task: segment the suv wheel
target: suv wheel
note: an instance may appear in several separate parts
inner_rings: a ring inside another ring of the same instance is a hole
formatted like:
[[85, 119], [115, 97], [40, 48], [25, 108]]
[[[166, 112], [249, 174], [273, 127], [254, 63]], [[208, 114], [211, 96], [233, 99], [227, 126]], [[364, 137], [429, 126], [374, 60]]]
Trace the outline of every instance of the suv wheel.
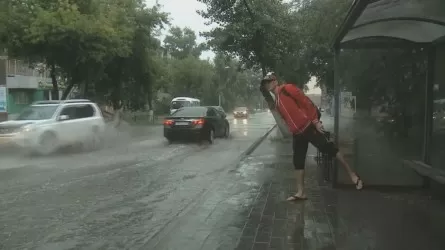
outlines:
[[95, 127], [92, 129], [92, 133], [90, 139], [88, 143], [88, 148], [92, 150], [97, 150], [102, 148], [104, 143], [104, 139], [99, 129], [100, 128]]
[[56, 135], [52, 132], [46, 132], [42, 134], [39, 139], [39, 144], [37, 149], [35, 150], [40, 154], [47, 155], [53, 153], [57, 150], [58, 146], [58, 139]]

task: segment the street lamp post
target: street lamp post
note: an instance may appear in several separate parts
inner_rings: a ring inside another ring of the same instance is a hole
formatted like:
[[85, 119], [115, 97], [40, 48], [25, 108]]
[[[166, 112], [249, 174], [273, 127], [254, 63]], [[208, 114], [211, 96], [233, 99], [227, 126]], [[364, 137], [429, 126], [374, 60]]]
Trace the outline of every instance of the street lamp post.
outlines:
[[[222, 95], [221, 86], [219, 86], [220, 91], [219, 89], [218, 94], [218, 106], [222, 106]], [[226, 84], [225, 88], [226, 87], [228, 82], [228, 77], [226, 73], [225, 86]], [[227, 70], [231, 68], [230, 66], [225, 66], [224, 69]]]

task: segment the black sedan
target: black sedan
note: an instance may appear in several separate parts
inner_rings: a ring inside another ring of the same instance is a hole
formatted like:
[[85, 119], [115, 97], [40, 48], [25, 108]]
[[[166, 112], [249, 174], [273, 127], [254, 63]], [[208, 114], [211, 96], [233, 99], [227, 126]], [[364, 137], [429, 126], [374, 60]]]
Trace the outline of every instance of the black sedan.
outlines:
[[213, 143], [215, 137], [229, 137], [230, 131], [228, 120], [218, 111], [212, 107], [184, 107], [179, 109], [164, 120], [164, 137], [170, 142], [181, 139], [195, 139], [208, 141], [209, 143]]
[[220, 112], [225, 116], [226, 116], [226, 113], [224, 109], [220, 106], [209, 106], [213, 108], [214, 108]]

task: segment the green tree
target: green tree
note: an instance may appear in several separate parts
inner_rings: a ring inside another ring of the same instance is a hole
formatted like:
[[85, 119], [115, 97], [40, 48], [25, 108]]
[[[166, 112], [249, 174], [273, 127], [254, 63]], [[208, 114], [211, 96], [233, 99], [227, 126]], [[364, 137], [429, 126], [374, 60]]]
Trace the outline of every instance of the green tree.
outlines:
[[240, 58], [241, 62], [248, 67], [260, 67], [264, 75], [267, 70], [276, 68], [281, 55], [288, 53], [288, 46], [297, 47], [299, 42], [292, 38], [297, 35], [295, 31], [296, 27], [295, 19], [292, 12], [288, 10], [290, 5], [282, 1], [268, 1], [264, 0], [258, 1], [220, 1], [200, 0], [207, 5], [207, 9], [199, 13], [211, 22], [220, 23], [220, 27], [215, 28], [208, 32], [203, 34], [210, 39], [209, 43], [214, 49], [232, 54]]
[[257, 106], [259, 94], [257, 90], [258, 85], [258, 81], [261, 77], [261, 72], [244, 68], [242, 63], [223, 53], [217, 53], [213, 62], [215, 70], [215, 74], [213, 78], [213, 84], [211, 88], [212, 97], [216, 105], [220, 93], [223, 99], [222, 105], [225, 109], [230, 110], [237, 106], [247, 106], [252, 107]]
[[[141, 0], [114, 0], [110, 1], [90, 0], [75, 1], [67, 0], [32, 0], [25, 3], [21, 1], [12, 1], [5, 26], [5, 33], [8, 39], [4, 39], [9, 55], [38, 62], [45, 62], [51, 70], [55, 95], [57, 95], [57, 73], [66, 75], [68, 80], [68, 87], [65, 92], [63, 98], [68, 94], [71, 87], [77, 84], [83, 91], [83, 95], [89, 97], [97, 90], [100, 94], [95, 96], [107, 96], [112, 99], [114, 104], [122, 103], [124, 89], [143, 94], [146, 104], [151, 98], [152, 75], [157, 67], [150, 67], [156, 63], [152, 55], [157, 53], [160, 43], [154, 36], [157, 32], [167, 21], [167, 14], [160, 11], [159, 5], [147, 9]], [[124, 98], [134, 99], [128, 96]]]
[[245, 65], [249, 67], [260, 66], [264, 75], [269, 70], [274, 70], [284, 79], [295, 83], [301, 87], [308, 82], [311, 76], [316, 76], [319, 82], [327, 83], [328, 74], [332, 67], [332, 53], [330, 45], [333, 35], [342, 21], [352, 0], [342, 0], [338, 1], [330, 0], [305, 0], [283, 1], [279, 0], [269, 1], [263, 0], [249, 1], [245, 0], [239, 1], [223, 1], [199, 0], [207, 5], [207, 9], [199, 13], [211, 22], [215, 22], [221, 25], [204, 34], [210, 39], [209, 44], [215, 49], [233, 54], [240, 58]]
[[[100, 77], [104, 65], [116, 56], [127, 56], [131, 51], [129, 41], [133, 34], [134, 18], [128, 15], [129, 10], [136, 8], [136, 2], [131, 0], [123, 1], [112, 1], [105, 3], [93, 0], [76, 2], [65, 0], [41, 1], [40, 0], [28, 1], [24, 4], [20, 1], [13, 1], [8, 24], [8, 53], [13, 56], [29, 58], [47, 63], [51, 67], [53, 77], [56, 65], [68, 74], [70, 85], [82, 83], [86, 85], [95, 81]], [[58, 94], [56, 78], [52, 77], [55, 94]]]
[[[331, 43], [333, 38], [345, 17], [352, 2], [351, 0], [297, 0], [293, 2], [298, 8], [296, 11], [296, 17], [298, 25], [298, 32], [300, 35], [299, 40], [302, 45], [302, 49], [299, 58], [301, 65], [304, 65], [311, 76], [315, 76], [319, 84], [326, 85], [333, 82], [329, 80], [330, 74], [333, 70], [333, 52], [331, 47]], [[328, 88], [332, 89], [334, 87], [329, 84]]]
[[162, 28], [168, 21], [167, 14], [161, 11], [159, 6], [157, 5], [152, 8], [147, 8], [143, 6], [135, 10], [134, 22], [135, 28], [133, 36], [130, 40], [131, 48], [131, 52], [126, 56], [116, 56], [106, 65], [104, 77], [97, 87], [102, 96], [106, 96], [112, 101], [114, 108], [119, 108], [121, 104], [125, 104], [133, 109], [141, 109], [148, 105], [148, 109], [152, 109], [153, 89], [155, 87], [155, 79], [165, 72], [160, 65], [159, 55], [160, 41], [154, 37], [158, 28]]
[[202, 52], [206, 47], [202, 44], [197, 44], [196, 39], [197, 38], [195, 32], [189, 28], [182, 29], [179, 27], [173, 26], [175, 27], [170, 28], [169, 33], [164, 40], [164, 47], [167, 53], [173, 57], [179, 59], [184, 59], [189, 56], [193, 56], [199, 58]]
[[256, 71], [247, 70], [242, 61], [233, 60], [233, 54], [221, 54], [212, 62], [199, 59], [202, 51], [206, 49], [206, 45], [197, 43], [195, 32], [188, 28], [182, 29], [173, 26], [165, 39], [163, 49], [157, 37], [168, 21], [168, 16], [157, 5], [148, 9], [141, 0], [114, 0], [105, 2], [100, 0], [83, 0], [79, 1], [65, 0], [31, 0], [24, 2], [16, 0], [11, 0], [8, 8], [0, 10], [8, 16], [0, 19], [0, 37], [10, 56], [26, 59], [37, 65], [45, 63], [52, 73], [53, 87], [56, 97], [59, 80], [66, 81], [68, 86], [62, 98], [67, 96], [71, 87], [76, 86], [82, 90], [82, 95], [100, 102], [111, 102], [116, 109], [125, 108], [136, 110], [148, 108], [152, 109], [154, 93], [158, 91], [167, 92], [174, 96], [185, 95], [202, 99], [204, 104], [217, 105], [219, 93], [223, 96], [225, 108], [240, 104], [246, 105], [252, 101], [252, 78]]
[[169, 92], [175, 96], [187, 96], [192, 97], [201, 98], [203, 94], [203, 88], [212, 81], [213, 69], [212, 65], [207, 62], [193, 56], [187, 56], [189, 57], [180, 60], [176, 59], [171, 59], [172, 85]]

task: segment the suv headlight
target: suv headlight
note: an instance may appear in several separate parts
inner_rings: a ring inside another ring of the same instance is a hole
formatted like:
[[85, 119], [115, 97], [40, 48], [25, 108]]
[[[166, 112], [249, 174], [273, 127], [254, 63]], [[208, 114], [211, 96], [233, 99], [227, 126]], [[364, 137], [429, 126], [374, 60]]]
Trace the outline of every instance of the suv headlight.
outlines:
[[22, 127], [21, 131], [24, 132], [31, 132], [35, 130], [35, 126], [33, 125], [26, 125]]

